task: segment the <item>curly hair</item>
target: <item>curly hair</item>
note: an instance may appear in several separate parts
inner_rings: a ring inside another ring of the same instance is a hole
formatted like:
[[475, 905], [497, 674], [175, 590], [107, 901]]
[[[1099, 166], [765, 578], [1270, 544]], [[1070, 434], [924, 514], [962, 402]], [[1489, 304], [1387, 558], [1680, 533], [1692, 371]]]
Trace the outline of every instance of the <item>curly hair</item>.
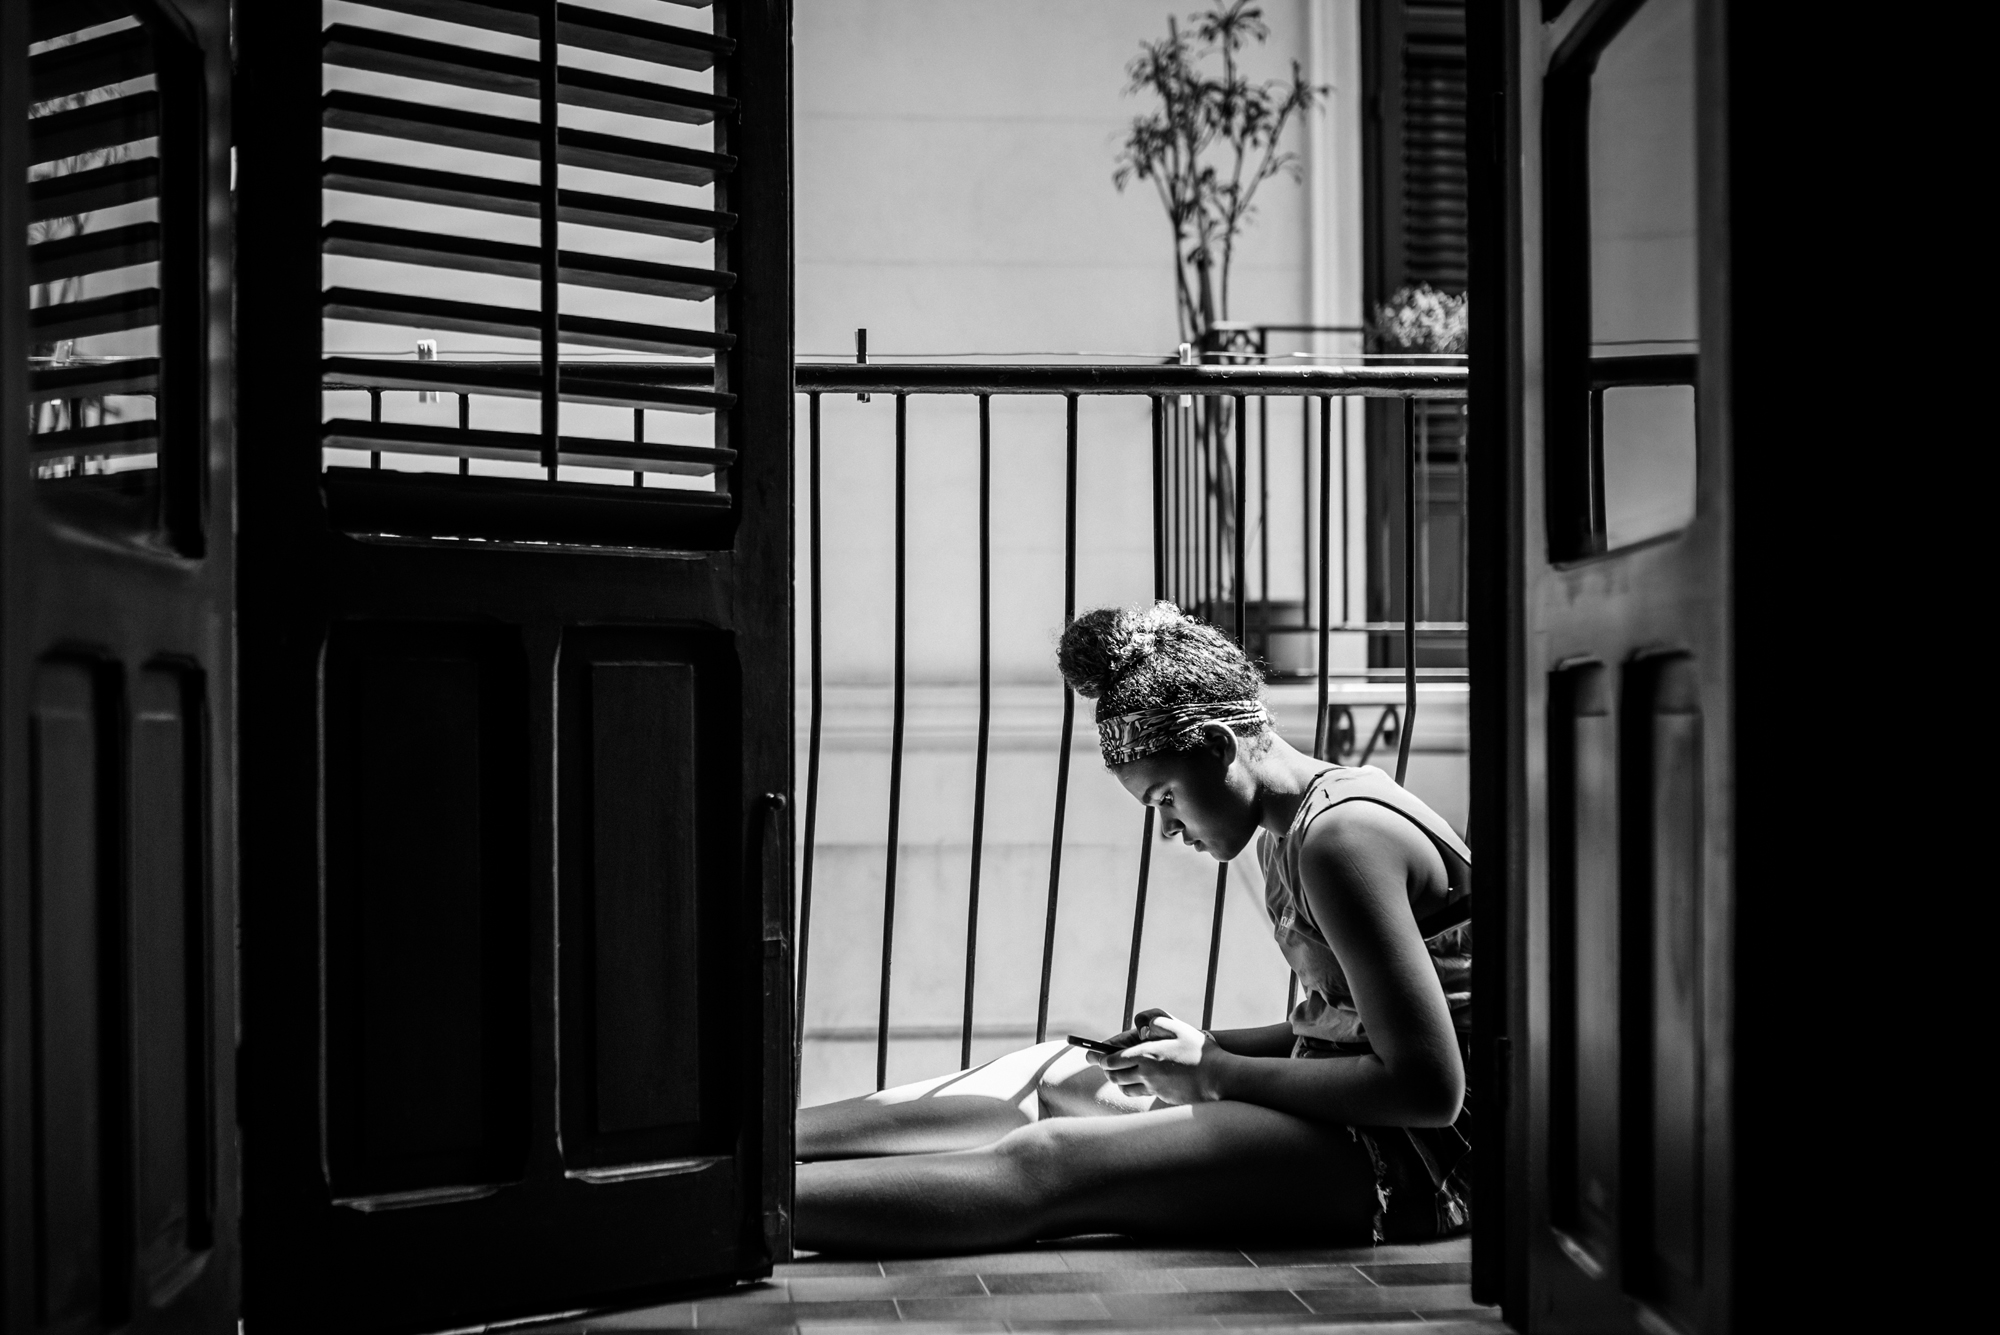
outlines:
[[[1119, 608], [1097, 608], [1078, 615], [1062, 634], [1057, 653], [1058, 666], [1066, 682], [1080, 696], [1097, 700], [1097, 715], [1102, 719], [1146, 708], [1207, 704], [1258, 699], [1262, 693], [1263, 675], [1244, 650], [1216, 628], [1184, 612], [1172, 602], [1162, 601]], [[1234, 730], [1249, 737], [1268, 730], [1262, 725], [1240, 725]]]

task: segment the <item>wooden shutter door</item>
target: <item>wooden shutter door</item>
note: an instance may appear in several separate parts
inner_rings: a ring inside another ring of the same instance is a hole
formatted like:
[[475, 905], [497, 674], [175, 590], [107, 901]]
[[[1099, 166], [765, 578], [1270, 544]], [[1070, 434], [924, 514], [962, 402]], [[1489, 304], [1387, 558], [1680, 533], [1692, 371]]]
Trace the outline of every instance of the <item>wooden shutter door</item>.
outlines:
[[250, 1331], [418, 1330], [646, 1299], [763, 1274], [788, 1249], [789, 1065], [790, 455], [789, 8], [781, 3], [606, 5], [529, 0], [384, 0], [367, 8], [262, 2], [239, 10], [239, 214], [248, 249], [238, 306], [244, 344], [242, 536], [246, 1317]]
[[232, 1331], [238, 1278], [233, 1105], [233, 567], [228, 274], [229, 9], [207, 0], [37, 0], [0, 7], [0, 611], [0, 1326], [19, 1332]]
[[1513, 478], [1508, 650], [1502, 658], [1512, 733], [1507, 790], [1511, 872], [1508, 1122], [1508, 1318], [1533, 1331], [1685, 1332], [1729, 1329], [1733, 1247], [1731, 1036], [1734, 800], [1730, 420], [1723, 392], [1731, 338], [1722, 201], [1719, 6], [1707, 0], [1576, 0], [1518, 7], [1508, 34], [1508, 138], [1519, 156], [1499, 155], [1511, 253], [1490, 289], [1507, 307], [1493, 349], [1505, 348], [1508, 409], [1502, 428]]

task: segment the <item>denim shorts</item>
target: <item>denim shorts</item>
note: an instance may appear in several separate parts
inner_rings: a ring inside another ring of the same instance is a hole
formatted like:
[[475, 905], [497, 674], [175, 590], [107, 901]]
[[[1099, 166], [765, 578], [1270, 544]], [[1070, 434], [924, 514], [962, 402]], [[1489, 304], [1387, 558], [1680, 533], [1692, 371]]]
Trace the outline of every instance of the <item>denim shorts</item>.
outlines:
[[[1456, 1122], [1446, 1127], [1349, 1127], [1351, 1133], [1368, 1151], [1376, 1177], [1376, 1204], [1373, 1223], [1374, 1242], [1404, 1243], [1428, 1241], [1461, 1232], [1471, 1224], [1472, 1100], [1469, 1088]], [[1293, 1058], [1320, 1058], [1365, 1055], [1373, 1050], [1365, 1043], [1338, 1043], [1302, 1036], [1294, 1040]]]

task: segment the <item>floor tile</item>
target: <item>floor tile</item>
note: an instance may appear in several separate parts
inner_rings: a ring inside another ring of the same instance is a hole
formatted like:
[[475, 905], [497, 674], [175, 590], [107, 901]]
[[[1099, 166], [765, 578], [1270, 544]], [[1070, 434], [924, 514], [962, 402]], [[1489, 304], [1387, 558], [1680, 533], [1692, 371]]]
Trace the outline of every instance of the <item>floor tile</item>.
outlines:
[[622, 1312], [596, 1315], [585, 1319], [581, 1326], [592, 1331], [625, 1331], [651, 1329], [678, 1329], [691, 1328], [694, 1324], [693, 1303], [677, 1303]]
[[1384, 1312], [1332, 1318], [1312, 1313], [1297, 1316], [1265, 1315], [1217, 1315], [1218, 1327], [1239, 1335], [1258, 1330], [1283, 1331], [1288, 1335], [1377, 1335], [1432, 1334], [1428, 1329], [1411, 1313]]
[[1485, 1322], [1491, 1330], [1507, 1330], [1497, 1308], [1481, 1307], [1468, 1305], [1449, 1309], [1427, 1308], [1418, 1308], [1418, 1315], [1431, 1323], [1444, 1323]]
[[792, 1303], [787, 1305], [701, 1303], [696, 1306], [696, 1324], [698, 1328], [720, 1327], [739, 1328], [781, 1323], [800, 1324], [808, 1321], [819, 1323], [866, 1321], [885, 1323], [898, 1321], [900, 1316], [892, 1299], [839, 1302]]
[[1033, 1272], [1007, 1274], [989, 1274], [981, 1277], [989, 1290], [996, 1294], [1079, 1293], [1133, 1292], [1148, 1293], [1177, 1293], [1184, 1290], [1179, 1277], [1183, 1272], [1164, 1270], [1096, 1270], [1092, 1271]]
[[1107, 1313], [1098, 1295], [1085, 1293], [1046, 1293], [1042, 1294], [1009, 1294], [978, 1298], [922, 1298], [900, 1299], [896, 1302], [907, 1320], [994, 1319], [1015, 1323], [1027, 1321], [1063, 1321], [1106, 1317]]
[[1188, 1267], [1218, 1268], [1223, 1267], [1248, 1267], [1251, 1263], [1242, 1252], [1229, 1249], [1120, 1248], [1072, 1250], [1061, 1253], [1072, 1270], [1166, 1269]]
[[1380, 1285], [1450, 1284], [1469, 1284], [1471, 1279], [1471, 1262], [1450, 1261], [1384, 1264], [1363, 1264], [1357, 1268], [1371, 1280]]
[[1404, 1311], [1413, 1313], [1421, 1309], [1440, 1310], [1463, 1309], [1469, 1302], [1469, 1291], [1463, 1286], [1442, 1285], [1438, 1286], [1402, 1286], [1390, 1288], [1353, 1286], [1293, 1290], [1313, 1311], [1337, 1315], [1381, 1311]]
[[1270, 1289], [1327, 1288], [1346, 1285], [1375, 1287], [1360, 1271], [1350, 1266], [1185, 1268], [1169, 1272], [1189, 1291], [1219, 1291], [1245, 1289]]
[[1312, 1311], [1288, 1291], [1238, 1290], [1175, 1294], [1102, 1294], [1102, 1301], [1113, 1317], [1134, 1320], [1197, 1314], [1303, 1314]]
[[831, 1335], [1005, 1335], [1009, 1328], [1007, 1323], [998, 1320], [966, 1321], [901, 1321], [895, 1324], [860, 1324], [856, 1323], [828, 1324], [804, 1322], [798, 1328], [802, 1335], [818, 1335], [819, 1331]]
[[1211, 1335], [1219, 1329], [1213, 1317], [1201, 1314], [1189, 1314], [1184, 1316], [1155, 1318], [1136, 1323], [1128, 1318], [1100, 1318], [1048, 1322], [1026, 1321], [1009, 1322], [1009, 1330], [1015, 1332], [1030, 1332], [1036, 1335], [1154, 1335], [1158, 1332], [1202, 1331]]
[[794, 1301], [809, 1302], [931, 1296], [982, 1296], [988, 1291], [978, 1275], [944, 1273], [938, 1274], [918, 1273], [886, 1276], [802, 1277], [789, 1281]]
[[723, 1293], [697, 1300], [704, 1304], [714, 1303], [781, 1302], [791, 1301], [790, 1280], [781, 1279], [773, 1282], [765, 1282], [739, 1286]]
[[822, 1259], [810, 1258], [774, 1266], [773, 1278], [787, 1278], [799, 1276], [819, 1277], [857, 1275], [881, 1275], [882, 1271], [880, 1261], [842, 1258]]
[[886, 1259], [880, 1263], [883, 1273], [892, 1275], [933, 1273], [992, 1274], [1066, 1270], [1071, 1268], [1061, 1252], [1037, 1250], [926, 1258], [908, 1258]]
[[1330, 1248], [1252, 1249], [1247, 1254], [1255, 1264], [1294, 1265], [1400, 1263], [1470, 1261], [1470, 1239], [1456, 1238], [1430, 1243]]

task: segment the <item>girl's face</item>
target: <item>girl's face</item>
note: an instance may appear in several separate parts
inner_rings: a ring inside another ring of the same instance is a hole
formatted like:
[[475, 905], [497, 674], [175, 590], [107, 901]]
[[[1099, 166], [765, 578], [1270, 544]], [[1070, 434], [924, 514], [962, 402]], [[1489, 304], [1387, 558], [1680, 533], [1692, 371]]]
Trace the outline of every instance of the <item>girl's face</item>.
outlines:
[[1174, 837], [1220, 861], [1232, 860], [1250, 841], [1259, 827], [1260, 814], [1255, 802], [1255, 783], [1243, 765], [1238, 739], [1224, 727], [1213, 726], [1202, 744], [1187, 751], [1159, 752], [1115, 769], [1117, 779], [1136, 800], [1159, 809], [1162, 837]]

